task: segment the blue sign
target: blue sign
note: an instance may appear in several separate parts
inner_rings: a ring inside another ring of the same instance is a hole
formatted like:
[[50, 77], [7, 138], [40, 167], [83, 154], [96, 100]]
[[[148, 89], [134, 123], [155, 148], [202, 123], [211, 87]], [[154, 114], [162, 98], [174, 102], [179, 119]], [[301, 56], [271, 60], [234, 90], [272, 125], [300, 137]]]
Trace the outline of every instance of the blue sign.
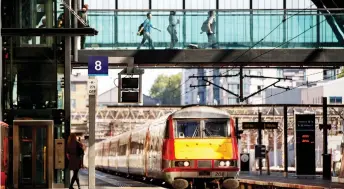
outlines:
[[107, 76], [108, 74], [108, 57], [106, 56], [89, 56], [88, 63], [88, 75], [91, 76]]

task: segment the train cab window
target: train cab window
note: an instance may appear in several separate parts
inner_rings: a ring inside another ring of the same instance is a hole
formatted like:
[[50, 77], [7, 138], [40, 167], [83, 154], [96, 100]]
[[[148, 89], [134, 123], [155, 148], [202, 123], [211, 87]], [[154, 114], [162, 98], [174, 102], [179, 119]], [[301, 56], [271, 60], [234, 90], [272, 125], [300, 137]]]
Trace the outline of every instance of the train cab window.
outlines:
[[167, 139], [169, 138], [169, 120], [166, 121], [166, 126], [164, 132], [164, 138]]
[[226, 120], [206, 120], [204, 124], [203, 134], [205, 138], [210, 137], [228, 137], [229, 132], [228, 131], [228, 121]]
[[200, 121], [176, 121], [175, 136], [175, 138], [196, 138], [200, 137]]

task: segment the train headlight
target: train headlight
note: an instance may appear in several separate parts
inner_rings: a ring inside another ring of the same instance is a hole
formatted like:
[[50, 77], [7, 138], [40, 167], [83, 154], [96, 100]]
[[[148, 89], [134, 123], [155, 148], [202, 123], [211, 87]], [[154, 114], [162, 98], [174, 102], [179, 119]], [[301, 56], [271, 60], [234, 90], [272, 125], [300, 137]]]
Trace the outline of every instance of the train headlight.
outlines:
[[226, 166], [230, 166], [230, 161], [226, 161], [225, 165], [226, 163]]
[[216, 165], [216, 166], [221, 167], [227, 167], [236, 166], [236, 165], [235, 161], [229, 160], [217, 160]]
[[190, 167], [191, 165], [190, 161], [176, 161], [175, 164], [176, 167]]
[[219, 165], [222, 167], [223, 166], [225, 166], [225, 162], [224, 161], [220, 161]]

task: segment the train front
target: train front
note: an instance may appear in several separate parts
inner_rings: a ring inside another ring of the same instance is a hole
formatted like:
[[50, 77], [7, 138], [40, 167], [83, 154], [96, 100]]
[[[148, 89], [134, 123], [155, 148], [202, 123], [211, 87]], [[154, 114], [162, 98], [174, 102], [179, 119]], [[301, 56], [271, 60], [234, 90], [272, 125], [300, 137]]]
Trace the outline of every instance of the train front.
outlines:
[[238, 157], [238, 150], [233, 119], [227, 113], [215, 108], [195, 106], [186, 108], [176, 112], [169, 117], [168, 124], [169, 133], [164, 145], [163, 164], [163, 168], [166, 179], [172, 184], [174, 188], [186, 188], [192, 186], [202, 186], [212, 184], [221, 185], [225, 188], [237, 188], [240, 183], [236, 180], [239, 170], [237, 165]]

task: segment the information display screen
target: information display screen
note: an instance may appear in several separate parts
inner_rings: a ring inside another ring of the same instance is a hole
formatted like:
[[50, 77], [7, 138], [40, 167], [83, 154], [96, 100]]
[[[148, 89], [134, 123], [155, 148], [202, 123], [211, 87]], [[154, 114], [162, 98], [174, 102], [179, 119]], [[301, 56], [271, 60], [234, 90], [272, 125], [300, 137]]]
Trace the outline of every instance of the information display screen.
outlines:
[[296, 147], [296, 174], [299, 175], [315, 175], [316, 173], [315, 150], [315, 115], [313, 114], [298, 114], [296, 115], [295, 116], [295, 133], [296, 141], [295, 139]]
[[127, 88], [136, 89], [139, 87], [139, 79], [137, 78], [122, 78], [122, 86], [120, 86], [124, 89], [129, 89]]
[[127, 103], [135, 103], [139, 102], [139, 92], [122, 92], [122, 102]]

